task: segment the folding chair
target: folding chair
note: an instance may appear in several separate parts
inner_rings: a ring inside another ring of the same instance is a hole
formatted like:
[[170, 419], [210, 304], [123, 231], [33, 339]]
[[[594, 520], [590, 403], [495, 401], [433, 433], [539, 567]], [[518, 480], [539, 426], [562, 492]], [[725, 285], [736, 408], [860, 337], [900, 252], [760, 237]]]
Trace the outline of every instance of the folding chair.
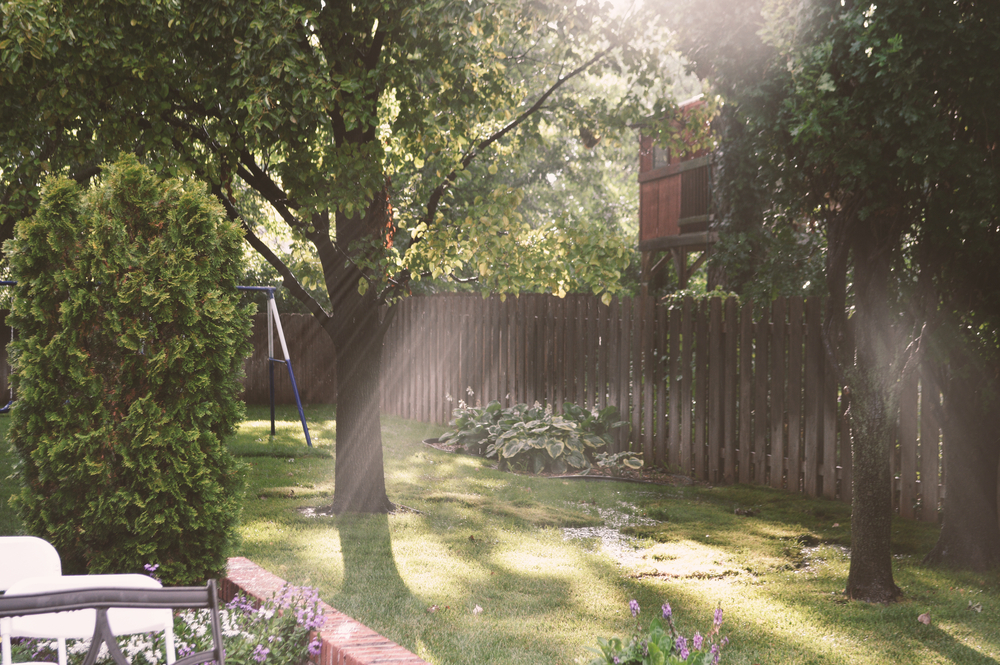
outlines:
[[210, 609], [213, 646], [210, 650], [194, 653], [176, 661], [176, 665], [196, 665], [214, 660], [219, 665], [225, 664], [216, 586], [213, 580], [205, 587], [144, 588], [80, 588], [19, 595], [7, 594], [0, 598], [0, 619], [10, 618], [12, 623], [17, 619], [46, 617], [50, 625], [57, 624], [52, 619], [62, 613], [88, 611], [93, 623], [91, 645], [83, 665], [94, 665], [103, 645], [107, 646], [109, 653], [117, 665], [129, 665], [116, 640], [109, 614], [116, 610], [132, 610], [136, 612], [150, 610], [171, 611], [176, 608]]
[[[10, 644], [10, 637], [22, 637], [56, 639], [59, 665], [67, 665], [65, 639], [83, 639], [93, 636], [96, 615], [92, 608], [57, 614], [40, 614], [3, 619], [2, 665], [13, 665]], [[134, 574], [112, 574], [108, 575], [82, 575], [26, 579], [12, 584], [3, 598], [48, 593], [66, 592], [96, 588], [112, 588], [147, 590], [162, 589], [161, 583], [151, 577]], [[176, 661], [173, 631], [173, 613], [168, 609], [147, 609], [131, 610], [116, 608], [106, 612], [112, 634], [116, 636], [163, 631], [165, 635], [166, 665], [172, 665]]]
[[0, 536], [0, 591], [5, 591], [17, 581], [33, 577], [47, 577], [60, 576], [62, 572], [59, 554], [51, 544], [40, 538], [28, 536]]

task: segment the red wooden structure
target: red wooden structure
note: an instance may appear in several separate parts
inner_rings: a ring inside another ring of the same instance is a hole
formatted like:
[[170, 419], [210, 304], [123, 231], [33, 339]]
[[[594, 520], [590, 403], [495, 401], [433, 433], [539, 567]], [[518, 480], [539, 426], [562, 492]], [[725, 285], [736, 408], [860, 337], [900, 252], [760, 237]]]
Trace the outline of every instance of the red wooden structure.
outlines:
[[[642, 255], [642, 273], [641, 282], [645, 296], [650, 284], [666, 266], [667, 259], [673, 259], [681, 288], [685, 288], [688, 278], [707, 258], [718, 237], [716, 232], [711, 229], [712, 215], [712, 157], [710, 149], [680, 154], [656, 146], [651, 137], [642, 136], [641, 140], [639, 181], [640, 185], [640, 217], [639, 248]], [[681, 111], [698, 108], [705, 103], [699, 98], [680, 104]], [[688, 253], [700, 253], [692, 263], [688, 262]]]

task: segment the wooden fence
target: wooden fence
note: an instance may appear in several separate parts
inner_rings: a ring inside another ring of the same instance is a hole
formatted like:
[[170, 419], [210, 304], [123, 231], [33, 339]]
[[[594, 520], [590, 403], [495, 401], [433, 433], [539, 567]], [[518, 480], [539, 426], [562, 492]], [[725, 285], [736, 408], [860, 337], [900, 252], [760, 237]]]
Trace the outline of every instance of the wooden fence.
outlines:
[[[630, 425], [615, 445], [643, 451], [645, 460], [716, 484], [738, 482], [768, 485], [810, 495], [850, 500], [851, 458], [842, 417], [847, 404], [826, 370], [818, 332], [822, 320], [818, 303], [793, 298], [775, 301], [765, 317], [755, 320], [750, 306], [739, 307], [735, 300], [687, 301], [675, 308], [637, 299], [614, 299], [608, 307], [592, 296], [569, 295], [564, 299], [541, 295], [484, 299], [474, 295], [442, 295], [404, 299], [385, 340], [381, 404], [382, 412], [416, 420], [447, 423], [458, 400], [484, 404], [496, 398], [505, 407], [519, 402], [552, 404], [558, 412], [566, 401], [592, 408], [616, 405]], [[941, 434], [930, 404], [941, 396], [924, 375], [916, 375], [904, 387], [892, 463], [897, 511], [903, 516], [935, 521], [942, 493]], [[332, 348], [324, 331], [309, 315], [281, 315], [303, 403], [335, 403], [336, 375]], [[262, 404], [268, 401], [266, 316], [255, 317], [253, 356], [246, 361], [245, 401]], [[278, 403], [294, 403], [286, 370], [277, 364], [275, 374]], [[0, 345], [0, 403], [7, 392], [6, 344]]]
[[[645, 460], [714, 483], [750, 483], [849, 501], [851, 489], [851, 455], [843, 418], [847, 403], [826, 367], [820, 339], [820, 303], [796, 298], [776, 300], [763, 318], [754, 319], [752, 305], [739, 306], [736, 300], [685, 301], [673, 309], [650, 300], [623, 298], [605, 306], [596, 297], [529, 295], [507, 298], [449, 294], [404, 300], [384, 343], [382, 412], [418, 420], [446, 423], [460, 398], [472, 404], [548, 403], [558, 412], [565, 401], [592, 408], [616, 405], [630, 425], [616, 445], [642, 451]], [[929, 404], [940, 396], [924, 376], [914, 376], [904, 390], [897, 441], [892, 460], [897, 510], [904, 516], [936, 521], [942, 489], [941, 438]]]

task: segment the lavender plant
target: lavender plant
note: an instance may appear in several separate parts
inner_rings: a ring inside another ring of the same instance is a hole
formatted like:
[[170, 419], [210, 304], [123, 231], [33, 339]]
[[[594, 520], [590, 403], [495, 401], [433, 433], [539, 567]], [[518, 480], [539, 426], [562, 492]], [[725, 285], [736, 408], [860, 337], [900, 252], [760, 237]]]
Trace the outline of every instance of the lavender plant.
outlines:
[[[321, 641], [312, 635], [321, 628], [325, 618], [317, 591], [313, 588], [285, 586], [272, 598], [258, 605], [243, 595], [238, 595], [220, 613], [227, 663], [242, 665], [304, 665], [310, 657], [319, 654]], [[211, 634], [209, 610], [177, 612], [174, 624], [175, 646], [178, 658], [210, 648]], [[119, 646], [132, 665], [165, 665], [164, 639], [162, 632], [129, 636], [119, 640]], [[14, 645], [15, 661], [55, 656], [56, 641], [30, 640]], [[75, 640], [67, 644], [68, 665], [81, 665], [89, 649], [90, 640]], [[105, 647], [98, 659], [99, 663], [112, 661]]]
[[590, 661], [590, 665], [680, 665], [718, 665], [722, 650], [729, 641], [725, 636], [716, 641], [724, 616], [720, 607], [714, 611], [712, 627], [706, 635], [701, 635], [698, 631], [689, 639], [677, 631], [673, 621], [672, 609], [667, 601], [661, 606], [662, 618], [655, 616], [647, 630], [643, 630], [639, 622], [640, 606], [634, 598], [629, 604], [631, 614], [636, 620], [636, 630], [630, 641], [626, 643], [616, 636], [608, 640], [597, 638], [601, 650], [591, 649], [599, 656]]

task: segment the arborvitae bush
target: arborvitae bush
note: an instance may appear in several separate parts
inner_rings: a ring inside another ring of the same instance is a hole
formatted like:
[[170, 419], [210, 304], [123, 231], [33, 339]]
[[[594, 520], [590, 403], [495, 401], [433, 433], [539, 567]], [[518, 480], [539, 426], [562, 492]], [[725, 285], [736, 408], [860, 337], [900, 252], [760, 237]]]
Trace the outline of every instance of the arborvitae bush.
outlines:
[[6, 247], [17, 284], [10, 319], [17, 335], [11, 346], [16, 396], [9, 433], [19, 457], [18, 470], [23, 490], [14, 500], [28, 530], [52, 542], [61, 553], [65, 572], [141, 572], [146, 564], [159, 564], [158, 576], [167, 584], [192, 584], [222, 573], [239, 514], [237, 464], [223, 444], [241, 420], [244, 408], [238, 398], [243, 359], [249, 354], [250, 311], [240, 306], [236, 288], [242, 252], [242, 233], [200, 185], [161, 180], [131, 156], [104, 168], [102, 183], [86, 192], [65, 177], [48, 180], [37, 215], [18, 224], [14, 238]]

